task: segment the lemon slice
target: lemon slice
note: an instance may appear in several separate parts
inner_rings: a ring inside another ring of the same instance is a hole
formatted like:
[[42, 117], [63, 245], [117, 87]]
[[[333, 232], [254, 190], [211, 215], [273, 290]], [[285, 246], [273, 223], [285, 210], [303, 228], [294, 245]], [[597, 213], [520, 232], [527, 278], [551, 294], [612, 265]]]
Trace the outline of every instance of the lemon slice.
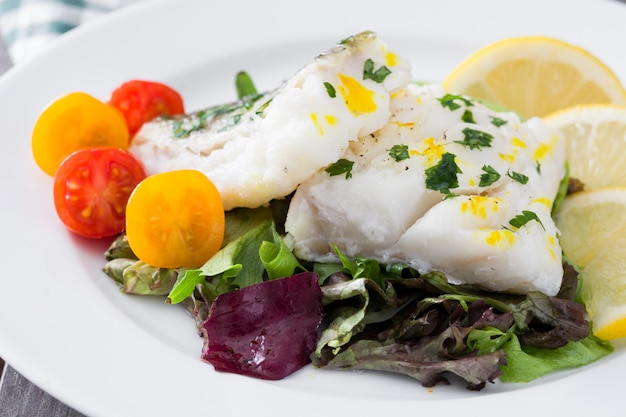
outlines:
[[580, 268], [582, 285], [581, 296], [592, 322], [594, 334], [602, 339], [611, 340], [626, 337], [626, 187], [608, 188], [576, 193], [566, 198], [555, 215], [556, 223], [561, 232], [560, 240], [564, 255]]
[[608, 186], [626, 186], [626, 177], [625, 173], [626, 161], [626, 106], [606, 105], [585, 105], [568, 108], [544, 117], [546, 124], [561, 131], [565, 140], [566, 154], [566, 159], [569, 163], [571, 176], [583, 182], [586, 190], [595, 189]]
[[600, 103], [626, 104], [626, 93], [620, 81], [610, 68], [589, 52], [584, 49], [554, 38], [536, 36], [509, 38], [491, 44], [477, 51], [457, 67], [442, 83], [445, 90], [450, 93], [465, 94], [480, 99], [500, 104], [517, 112], [524, 117], [543, 116], [563, 108], [579, 104]]

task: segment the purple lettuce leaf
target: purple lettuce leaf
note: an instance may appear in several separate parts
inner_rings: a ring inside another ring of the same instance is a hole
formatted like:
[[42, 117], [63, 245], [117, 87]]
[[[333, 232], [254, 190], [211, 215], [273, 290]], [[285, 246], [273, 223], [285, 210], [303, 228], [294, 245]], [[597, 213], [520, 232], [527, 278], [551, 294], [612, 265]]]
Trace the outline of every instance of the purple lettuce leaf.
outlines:
[[350, 281], [340, 281], [322, 288], [330, 322], [321, 335], [313, 360], [313, 365], [320, 368], [350, 370], [373, 370], [400, 373], [413, 377], [427, 387], [446, 381], [445, 373], [453, 373], [464, 379], [469, 389], [482, 389], [486, 382], [493, 382], [501, 373], [500, 365], [505, 364], [503, 349], [497, 349], [484, 353], [470, 348], [467, 343], [468, 336], [473, 329], [492, 328], [507, 331], [514, 322], [511, 312], [498, 313], [481, 298], [464, 305], [463, 298], [421, 292], [435, 289], [426, 282], [416, 280], [402, 281], [409, 284], [410, 292], [400, 284], [393, 290], [382, 290], [372, 281], [365, 279], [358, 279]]
[[212, 304], [207, 318], [202, 325], [205, 341], [201, 357], [213, 365], [216, 370], [240, 374], [268, 380], [278, 380], [290, 375], [311, 362], [310, 355], [315, 349], [323, 316], [322, 297], [317, 274], [306, 272], [284, 278], [267, 281], [227, 293], [219, 295]]
[[323, 356], [316, 359], [314, 365], [328, 369], [355, 370], [371, 370], [397, 373], [407, 375], [420, 381], [423, 386], [430, 387], [440, 383], [449, 383], [445, 373], [456, 374], [467, 382], [467, 389], [478, 390], [483, 388], [486, 382], [492, 382], [502, 374], [500, 366], [505, 364], [505, 354], [503, 350], [481, 355], [466, 355], [464, 339], [471, 329], [452, 325], [443, 332], [435, 336], [421, 338], [414, 342], [396, 342], [390, 339], [381, 340], [355, 338], [353, 343], [334, 356], [329, 350], [325, 350]]
[[[414, 377], [427, 386], [440, 382], [446, 382], [445, 373], [453, 373], [464, 379], [469, 389], [481, 389], [500, 375], [506, 367], [506, 344], [513, 336], [518, 337], [523, 346], [539, 348], [538, 353], [586, 338], [590, 331], [583, 306], [571, 299], [551, 297], [536, 292], [523, 296], [480, 292], [472, 288], [449, 285], [442, 274], [427, 274], [422, 276], [387, 280], [384, 290], [373, 281], [364, 278], [351, 280], [327, 278], [328, 285], [323, 286], [324, 306], [328, 322], [321, 335], [313, 359], [313, 365], [320, 368], [343, 369], [366, 369], [401, 373]], [[564, 293], [570, 298], [574, 292], [575, 280], [568, 280]]]

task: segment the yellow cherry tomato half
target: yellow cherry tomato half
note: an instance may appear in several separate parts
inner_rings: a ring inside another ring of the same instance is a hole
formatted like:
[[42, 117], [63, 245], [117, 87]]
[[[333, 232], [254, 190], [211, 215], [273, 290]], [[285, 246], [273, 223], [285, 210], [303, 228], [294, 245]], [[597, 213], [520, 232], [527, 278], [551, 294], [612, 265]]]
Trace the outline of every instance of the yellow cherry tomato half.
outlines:
[[59, 98], [46, 107], [40, 115], [33, 129], [31, 142], [33, 156], [38, 166], [45, 172], [53, 176], [62, 161], [69, 155], [75, 151], [83, 148], [108, 146], [118, 148], [127, 149], [129, 141], [129, 134], [124, 117], [117, 109], [85, 93], [79, 92], [74, 92]]
[[138, 258], [149, 265], [164, 268], [175, 268], [179, 267], [196, 268], [208, 261], [220, 248], [223, 240], [225, 223], [225, 213], [220, 195], [214, 184], [201, 172], [194, 170], [179, 170], [152, 175], [140, 182], [131, 194], [126, 207], [126, 233], [131, 248]]

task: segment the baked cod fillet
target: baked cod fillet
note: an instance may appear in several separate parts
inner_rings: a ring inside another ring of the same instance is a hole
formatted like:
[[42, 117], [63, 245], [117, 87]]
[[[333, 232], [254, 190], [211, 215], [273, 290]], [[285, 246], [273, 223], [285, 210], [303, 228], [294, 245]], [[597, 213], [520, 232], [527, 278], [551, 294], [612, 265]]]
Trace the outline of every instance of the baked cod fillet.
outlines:
[[348, 257], [360, 256], [373, 258], [383, 263], [401, 262], [409, 264], [420, 272], [443, 271], [451, 283], [476, 285], [494, 291], [521, 293], [538, 291], [551, 295], [558, 293], [563, 275], [561, 251], [551, 210], [560, 182], [564, 175], [564, 144], [557, 132], [547, 127], [538, 118], [522, 121], [513, 113], [498, 113], [467, 97], [444, 94], [440, 86], [408, 86], [392, 96], [392, 115], [384, 127], [351, 143], [343, 158], [353, 163], [352, 170], [344, 176], [321, 171], [300, 185], [292, 200], [285, 228], [293, 242], [295, 254], [302, 259], [325, 262], [336, 260], [335, 246]]
[[144, 125], [131, 142], [129, 151], [143, 162], [148, 174], [179, 169], [196, 169], [206, 174], [214, 183], [220, 192], [226, 210], [238, 207], [252, 208], [264, 205], [273, 199], [285, 197], [294, 191], [297, 186], [322, 168], [338, 160], [346, 151], [350, 143], [381, 128], [390, 117], [390, 95], [411, 81], [411, 68], [408, 62], [395, 54], [372, 32], [364, 32], [344, 40], [303, 68], [277, 89], [269, 93], [247, 98], [242, 101], [211, 108], [182, 117], [168, 119], [160, 118]]

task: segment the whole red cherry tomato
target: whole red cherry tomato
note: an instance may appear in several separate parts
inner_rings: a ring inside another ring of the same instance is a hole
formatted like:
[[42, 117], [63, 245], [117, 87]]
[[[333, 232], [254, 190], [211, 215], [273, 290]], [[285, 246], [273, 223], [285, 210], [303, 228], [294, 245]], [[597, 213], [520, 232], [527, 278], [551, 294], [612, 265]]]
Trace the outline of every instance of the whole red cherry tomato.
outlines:
[[144, 123], [163, 115], [171, 116], [184, 113], [184, 105], [183, 100], [180, 94], [172, 88], [164, 84], [157, 82], [141, 80], [130, 80], [121, 85], [113, 91], [109, 100], [109, 104], [115, 107], [122, 112], [126, 120], [130, 136], [134, 136]]

